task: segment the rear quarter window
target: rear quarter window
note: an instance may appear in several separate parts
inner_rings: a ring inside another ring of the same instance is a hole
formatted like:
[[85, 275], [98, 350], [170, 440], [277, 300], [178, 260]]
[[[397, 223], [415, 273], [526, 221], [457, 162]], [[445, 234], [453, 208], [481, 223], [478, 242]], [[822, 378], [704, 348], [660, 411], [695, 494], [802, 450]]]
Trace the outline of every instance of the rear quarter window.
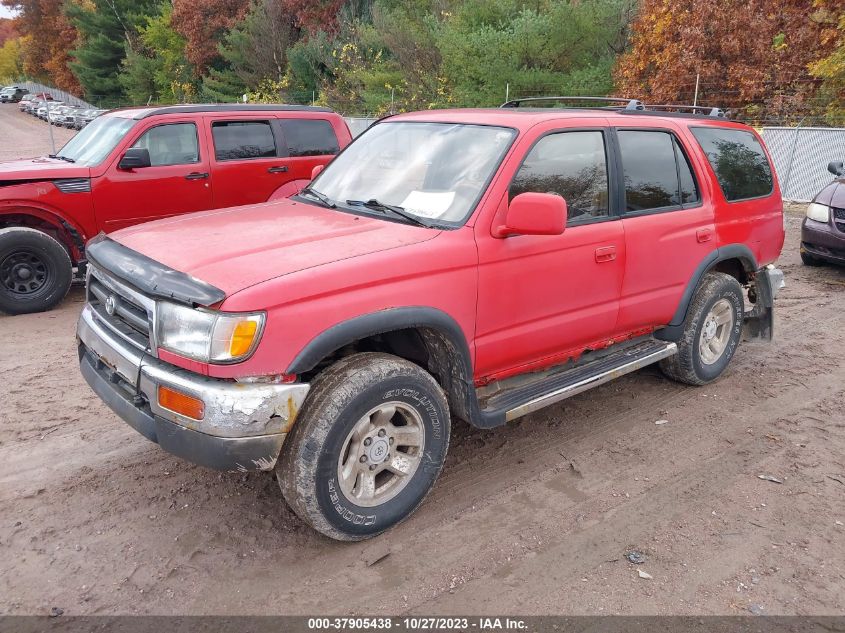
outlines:
[[339, 153], [339, 144], [333, 128], [329, 121], [316, 119], [281, 119], [279, 122], [288, 146], [290, 156], [310, 156], [333, 155]]
[[773, 192], [773, 178], [771, 168], [762, 146], [754, 134], [743, 130], [709, 127], [696, 127], [691, 130], [706, 156], [716, 175], [717, 180], [727, 201], [737, 201], [767, 196]]

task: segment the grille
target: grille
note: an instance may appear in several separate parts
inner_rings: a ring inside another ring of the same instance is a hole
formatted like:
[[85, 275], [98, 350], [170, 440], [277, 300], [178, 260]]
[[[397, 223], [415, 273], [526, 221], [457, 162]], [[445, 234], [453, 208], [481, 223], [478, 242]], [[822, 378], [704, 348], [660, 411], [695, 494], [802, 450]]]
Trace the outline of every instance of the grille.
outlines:
[[845, 232], [845, 208], [839, 208], [833, 207], [832, 210], [835, 225], [838, 230]]
[[146, 350], [151, 347], [150, 335], [152, 318], [151, 314], [134, 295], [113, 281], [105, 282], [93, 269], [88, 281], [87, 300], [101, 321], [105, 323], [109, 328], [136, 347]]

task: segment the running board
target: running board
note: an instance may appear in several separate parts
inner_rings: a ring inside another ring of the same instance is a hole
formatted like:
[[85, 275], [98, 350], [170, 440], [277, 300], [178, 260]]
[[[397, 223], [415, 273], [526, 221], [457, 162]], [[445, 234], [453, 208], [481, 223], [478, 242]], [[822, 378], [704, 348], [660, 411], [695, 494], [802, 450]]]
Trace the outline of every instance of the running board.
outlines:
[[651, 339], [584, 364], [520, 386], [504, 390], [491, 396], [480, 411], [487, 419], [504, 417], [505, 421], [510, 421], [558, 402], [673, 355], [678, 351], [675, 343]]

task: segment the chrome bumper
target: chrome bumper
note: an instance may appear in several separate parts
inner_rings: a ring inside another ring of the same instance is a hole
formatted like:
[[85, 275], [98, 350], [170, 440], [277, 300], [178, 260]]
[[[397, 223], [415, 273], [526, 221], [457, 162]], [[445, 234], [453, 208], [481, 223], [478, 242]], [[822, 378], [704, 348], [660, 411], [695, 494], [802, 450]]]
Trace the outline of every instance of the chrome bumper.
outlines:
[[[111, 408], [134, 428], [169, 451], [196, 463], [224, 470], [269, 470], [274, 467], [285, 436], [292, 426], [309, 390], [309, 384], [264, 384], [231, 382], [199, 375], [154, 358], [123, 342], [101, 323], [91, 307], [86, 305], [79, 319], [77, 333], [81, 370], [88, 383]], [[198, 398], [204, 402], [204, 416], [200, 422], [161, 407], [158, 403], [157, 391], [160, 384]]]

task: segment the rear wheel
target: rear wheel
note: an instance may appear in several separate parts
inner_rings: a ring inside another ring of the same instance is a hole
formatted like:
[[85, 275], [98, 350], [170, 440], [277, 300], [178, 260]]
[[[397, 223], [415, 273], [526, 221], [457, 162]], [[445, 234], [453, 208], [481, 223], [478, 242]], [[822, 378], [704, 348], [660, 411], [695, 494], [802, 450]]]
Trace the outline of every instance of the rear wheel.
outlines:
[[314, 382], [310, 393], [285, 444], [276, 472], [285, 500], [301, 518], [323, 534], [339, 540], [359, 540], [377, 535], [409, 516], [423, 500], [433, 485], [443, 465], [449, 442], [450, 420], [445, 394], [431, 375], [416, 365], [397, 357], [379, 353], [364, 353], [350, 356], [324, 371]]
[[687, 384], [702, 385], [715, 380], [728, 365], [740, 341], [743, 326], [744, 304], [742, 288], [736, 279], [724, 273], [712, 272], [704, 277], [689, 307], [683, 326], [682, 336], [677, 342], [679, 353], [660, 362], [661, 369], [668, 377]]
[[72, 281], [72, 264], [67, 251], [57, 240], [40, 231], [23, 227], [13, 227], [0, 230], [0, 311], [14, 315], [49, 310], [59, 303], [67, 293]]

